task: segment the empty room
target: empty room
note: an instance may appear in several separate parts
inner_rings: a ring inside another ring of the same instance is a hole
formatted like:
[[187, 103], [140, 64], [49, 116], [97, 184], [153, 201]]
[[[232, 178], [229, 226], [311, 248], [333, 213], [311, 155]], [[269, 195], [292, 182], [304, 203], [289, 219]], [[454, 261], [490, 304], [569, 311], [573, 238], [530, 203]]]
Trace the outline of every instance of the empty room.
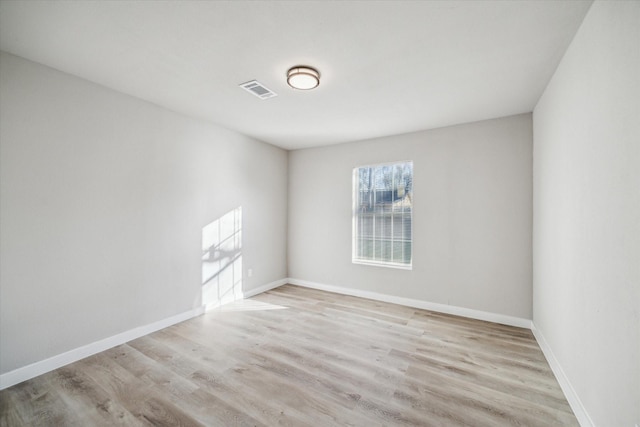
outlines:
[[0, 0], [0, 426], [533, 426], [640, 427], [640, 0], [316, 1]]

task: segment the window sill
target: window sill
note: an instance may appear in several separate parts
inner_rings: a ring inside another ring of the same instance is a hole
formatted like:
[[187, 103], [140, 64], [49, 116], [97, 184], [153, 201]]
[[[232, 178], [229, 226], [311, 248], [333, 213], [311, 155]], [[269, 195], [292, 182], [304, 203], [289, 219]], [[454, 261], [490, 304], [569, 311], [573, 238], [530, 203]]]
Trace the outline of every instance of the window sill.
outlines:
[[407, 264], [390, 263], [370, 261], [352, 259], [352, 263], [354, 264], [371, 266], [378, 267], [382, 267], [395, 269], [406, 270], [412, 270], [412, 264], [407, 265]]

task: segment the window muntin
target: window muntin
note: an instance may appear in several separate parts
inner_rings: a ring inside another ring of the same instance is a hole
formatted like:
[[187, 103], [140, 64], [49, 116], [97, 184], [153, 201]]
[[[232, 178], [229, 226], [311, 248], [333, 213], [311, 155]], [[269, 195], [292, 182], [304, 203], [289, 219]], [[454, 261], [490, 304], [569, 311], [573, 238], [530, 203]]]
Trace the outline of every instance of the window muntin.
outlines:
[[413, 161], [402, 162], [356, 167], [353, 172], [353, 235], [352, 258], [353, 263], [368, 264], [410, 269], [412, 265], [412, 214], [413, 192]]

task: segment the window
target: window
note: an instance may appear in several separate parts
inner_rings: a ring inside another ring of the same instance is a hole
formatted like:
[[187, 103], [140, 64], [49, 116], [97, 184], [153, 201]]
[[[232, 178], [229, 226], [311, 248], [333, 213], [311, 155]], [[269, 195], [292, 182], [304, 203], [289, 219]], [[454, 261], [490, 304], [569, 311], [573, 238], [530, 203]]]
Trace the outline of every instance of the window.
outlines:
[[358, 167], [353, 170], [353, 233], [352, 262], [362, 264], [368, 264], [410, 269], [412, 265], [412, 219], [413, 185], [413, 163], [409, 161], [395, 163]]

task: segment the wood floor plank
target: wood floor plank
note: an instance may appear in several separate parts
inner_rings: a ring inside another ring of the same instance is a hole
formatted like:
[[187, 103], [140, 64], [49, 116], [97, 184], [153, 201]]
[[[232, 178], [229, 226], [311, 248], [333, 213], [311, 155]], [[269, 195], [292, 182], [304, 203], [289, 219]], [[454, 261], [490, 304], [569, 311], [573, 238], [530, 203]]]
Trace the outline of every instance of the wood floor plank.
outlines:
[[[200, 405], [207, 399], [211, 398], [205, 394], [218, 398], [239, 411], [244, 411], [255, 419], [259, 419], [268, 425], [304, 425], [301, 421], [285, 413], [279, 408], [275, 408], [264, 405], [262, 400], [254, 392], [256, 387], [244, 389], [232, 381], [229, 375], [225, 375], [225, 371], [231, 368], [227, 365], [219, 366], [219, 360], [212, 359], [209, 355], [209, 349], [194, 342], [167, 331], [162, 331], [135, 341], [130, 344], [134, 349], [140, 351], [140, 355], [151, 358], [154, 362], [170, 368], [172, 372], [185, 378], [199, 388], [191, 397], [196, 397], [195, 401]], [[170, 363], [166, 363], [169, 355], [176, 355], [180, 357], [172, 357]], [[202, 405], [205, 409], [211, 405]], [[234, 360], [233, 365], [238, 365]]]
[[110, 395], [83, 372], [72, 365], [58, 369], [52, 373], [52, 383], [71, 412], [82, 415], [82, 420], [93, 426], [111, 426], [116, 425], [140, 427], [144, 424], [135, 419], [132, 414], [119, 404], [111, 399]]
[[[51, 372], [14, 386], [7, 390], [11, 395], [9, 403], [14, 405], [13, 408], [19, 412], [21, 421], [27, 426], [50, 426], [54, 425], [77, 426], [83, 426], [83, 421], [73, 412], [68, 410], [60, 396], [59, 390], [51, 384], [50, 377], [56, 374]], [[18, 417], [13, 417], [11, 422], [16, 422]]]
[[15, 394], [3, 389], [0, 393], [0, 427], [17, 426], [26, 424], [18, 408], [18, 403], [14, 402]]
[[243, 300], [87, 358], [0, 392], [0, 427], [61, 425], [68, 426], [313, 426], [336, 425], [363, 426], [575, 426], [579, 425], [530, 330], [289, 285]]

